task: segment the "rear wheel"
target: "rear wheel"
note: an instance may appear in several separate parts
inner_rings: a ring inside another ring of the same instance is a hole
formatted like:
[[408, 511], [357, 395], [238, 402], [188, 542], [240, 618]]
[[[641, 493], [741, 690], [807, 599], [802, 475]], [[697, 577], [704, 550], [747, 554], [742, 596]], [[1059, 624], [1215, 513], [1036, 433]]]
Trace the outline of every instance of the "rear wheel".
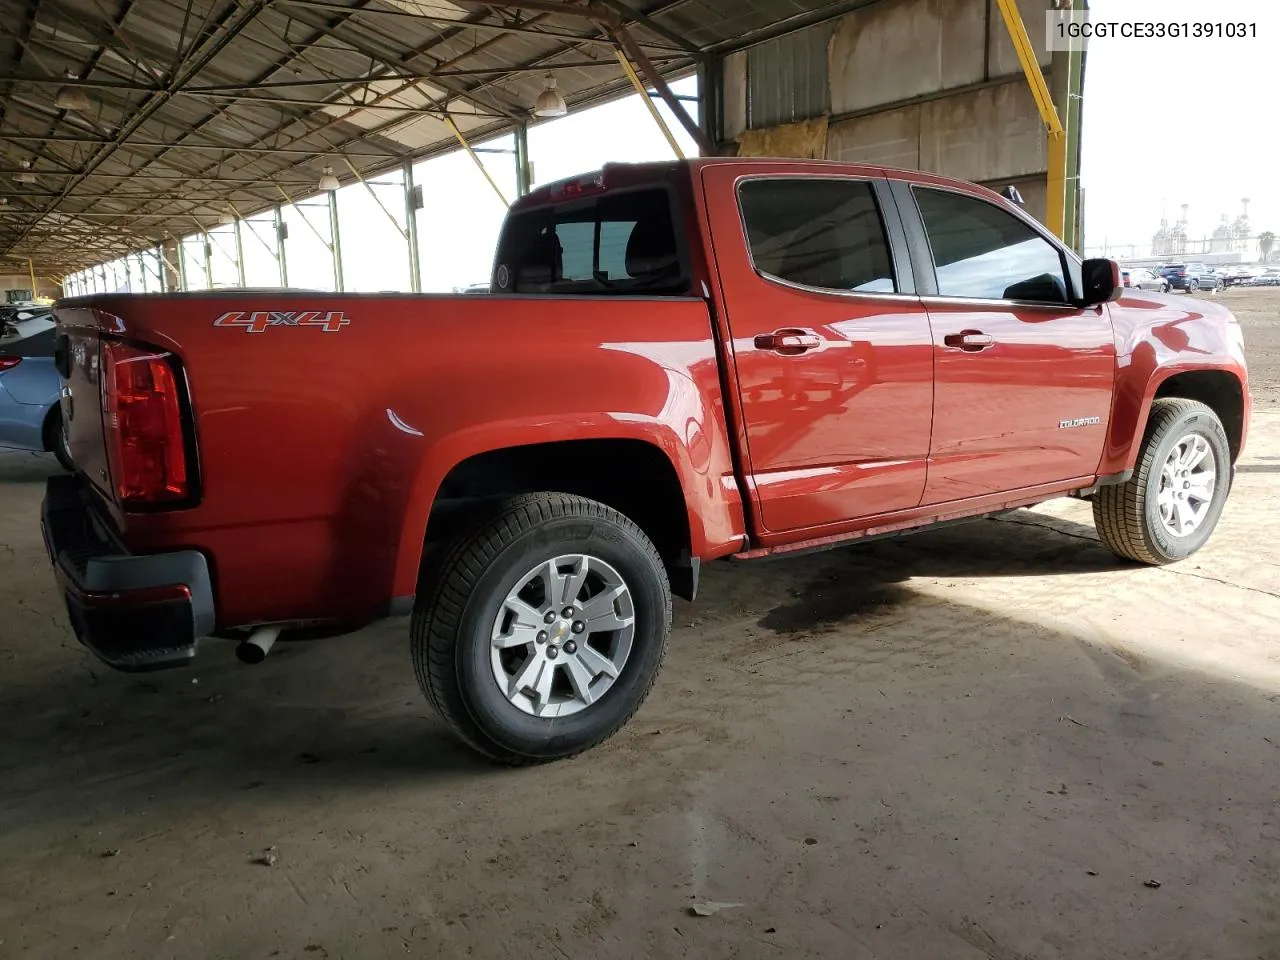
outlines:
[[1230, 447], [1221, 423], [1212, 410], [1202, 403], [1185, 399], [1164, 398], [1154, 401], [1135, 473], [1127, 483], [1102, 488], [1093, 496], [1094, 523], [1105, 546], [1122, 557], [1153, 565], [1167, 564], [1187, 557], [1204, 545], [1215, 527], [1229, 492], [1231, 477]]
[[54, 407], [47, 416], [44, 428], [44, 444], [46, 450], [53, 452], [60, 465], [67, 471], [75, 471], [75, 466], [70, 451], [67, 428], [59, 407]]
[[488, 757], [516, 766], [574, 755], [609, 738], [635, 713], [653, 685], [666, 650], [671, 614], [670, 587], [658, 553], [644, 533], [626, 517], [598, 502], [564, 494], [544, 493], [514, 497], [430, 556], [423, 570], [423, 589], [412, 620], [412, 654], [419, 684], [438, 713], [464, 742]]
[[1188, 279], [1186, 285], [1186, 292], [1189, 294], [1193, 294], [1199, 290], [1199, 281], [1194, 279]]

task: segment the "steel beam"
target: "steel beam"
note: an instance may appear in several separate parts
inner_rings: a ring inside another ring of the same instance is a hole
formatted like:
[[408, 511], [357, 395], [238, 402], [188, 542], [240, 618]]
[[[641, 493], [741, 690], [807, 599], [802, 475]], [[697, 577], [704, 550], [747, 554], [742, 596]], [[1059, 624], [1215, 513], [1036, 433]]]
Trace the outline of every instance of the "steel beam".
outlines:
[[998, 6], [1032, 95], [1047, 131], [1048, 141], [1048, 170], [1045, 225], [1059, 237], [1065, 239], [1066, 186], [1065, 188], [1067, 141], [1066, 134], [1015, 0], [996, 0]]
[[671, 29], [659, 23], [652, 17], [632, 7], [623, 0], [601, 0], [602, 3], [624, 19], [640, 25], [672, 42], [680, 49], [688, 53], [696, 54], [700, 53], [699, 48], [694, 44]]
[[[611, 45], [610, 41], [599, 36], [565, 33], [560, 31], [528, 28], [529, 20], [522, 24], [498, 24], [480, 20], [460, 21], [447, 18], [441, 18], [389, 7], [366, 7], [358, 11], [362, 15], [405, 18], [442, 25], [463, 26], [468, 30], [487, 30], [503, 34], [516, 34], [596, 45]], [[471, 6], [487, 8], [504, 7], [520, 8], [549, 15], [562, 15], [591, 19], [585, 7], [573, 7], [567, 4], [551, 2], [536, 6], [524, 3], [488, 2], [461, 0]], [[339, 3], [325, 2], [321, 0], [276, 0], [283, 6], [338, 12], [353, 9]], [[646, 46], [656, 49], [679, 52], [688, 52], [681, 46], [672, 47], [646, 42]]]
[[[183, 66], [171, 82], [169, 90], [178, 89], [204, 69], [234, 38], [246, 26], [266, 7], [268, 0], [251, 0], [243, 5], [229, 7], [199, 42], [199, 51], [192, 62]], [[167, 102], [172, 94], [168, 92], [151, 95], [116, 135], [112, 144], [99, 148], [85, 166], [85, 175], [90, 174], [113, 154], [134, 133]], [[64, 188], [62, 197], [50, 204], [45, 212], [50, 212], [83, 181], [83, 176]], [[25, 230], [15, 243], [21, 243], [26, 234]]]

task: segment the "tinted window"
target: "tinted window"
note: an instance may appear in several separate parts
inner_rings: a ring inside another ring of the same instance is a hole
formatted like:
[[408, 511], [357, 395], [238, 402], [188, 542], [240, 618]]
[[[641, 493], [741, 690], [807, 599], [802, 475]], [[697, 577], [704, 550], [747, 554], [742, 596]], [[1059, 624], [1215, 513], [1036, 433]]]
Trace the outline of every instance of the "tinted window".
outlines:
[[754, 266], [764, 274], [801, 285], [842, 291], [895, 292], [889, 248], [871, 185], [865, 181], [802, 179], [749, 180], [740, 186], [739, 197]]
[[518, 212], [509, 218], [500, 240], [492, 289], [500, 293], [687, 293], [690, 281], [673, 222], [669, 195], [665, 189], [643, 189], [596, 196]]
[[954, 193], [913, 187], [933, 255], [940, 295], [984, 299], [1066, 302], [1068, 298], [1060, 252], [1018, 217], [984, 200]]

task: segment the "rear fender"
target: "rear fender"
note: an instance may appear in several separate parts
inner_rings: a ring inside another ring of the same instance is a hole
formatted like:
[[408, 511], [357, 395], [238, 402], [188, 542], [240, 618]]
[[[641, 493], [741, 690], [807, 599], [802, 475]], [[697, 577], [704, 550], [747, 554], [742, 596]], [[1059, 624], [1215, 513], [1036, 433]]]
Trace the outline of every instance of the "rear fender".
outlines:
[[457, 465], [477, 455], [528, 445], [587, 440], [639, 440], [659, 450], [673, 467], [683, 495], [690, 536], [690, 557], [704, 559], [727, 555], [741, 547], [743, 534], [742, 506], [738, 488], [728, 464], [727, 441], [722, 430], [690, 409], [682, 419], [688, 429], [682, 434], [671, 423], [642, 415], [586, 413], [549, 423], [543, 418], [524, 418], [478, 424], [424, 444], [420, 468], [410, 488], [394, 569], [394, 596], [406, 596], [415, 593], [429, 516], [442, 482]]

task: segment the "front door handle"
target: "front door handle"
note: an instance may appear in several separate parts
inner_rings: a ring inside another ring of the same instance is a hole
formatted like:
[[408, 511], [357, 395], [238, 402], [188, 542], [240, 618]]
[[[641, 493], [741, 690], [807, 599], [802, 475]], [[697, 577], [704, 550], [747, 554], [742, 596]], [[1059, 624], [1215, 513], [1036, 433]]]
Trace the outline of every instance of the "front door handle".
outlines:
[[986, 349], [994, 344], [994, 338], [979, 331], [973, 330], [967, 330], [956, 334], [948, 334], [944, 336], [944, 344], [949, 347], [957, 348], [967, 352], [976, 352]]
[[757, 349], [770, 350], [781, 355], [797, 355], [821, 346], [824, 340], [818, 335], [806, 330], [795, 328], [783, 328], [770, 333], [757, 335], [754, 339], [754, 344]]

